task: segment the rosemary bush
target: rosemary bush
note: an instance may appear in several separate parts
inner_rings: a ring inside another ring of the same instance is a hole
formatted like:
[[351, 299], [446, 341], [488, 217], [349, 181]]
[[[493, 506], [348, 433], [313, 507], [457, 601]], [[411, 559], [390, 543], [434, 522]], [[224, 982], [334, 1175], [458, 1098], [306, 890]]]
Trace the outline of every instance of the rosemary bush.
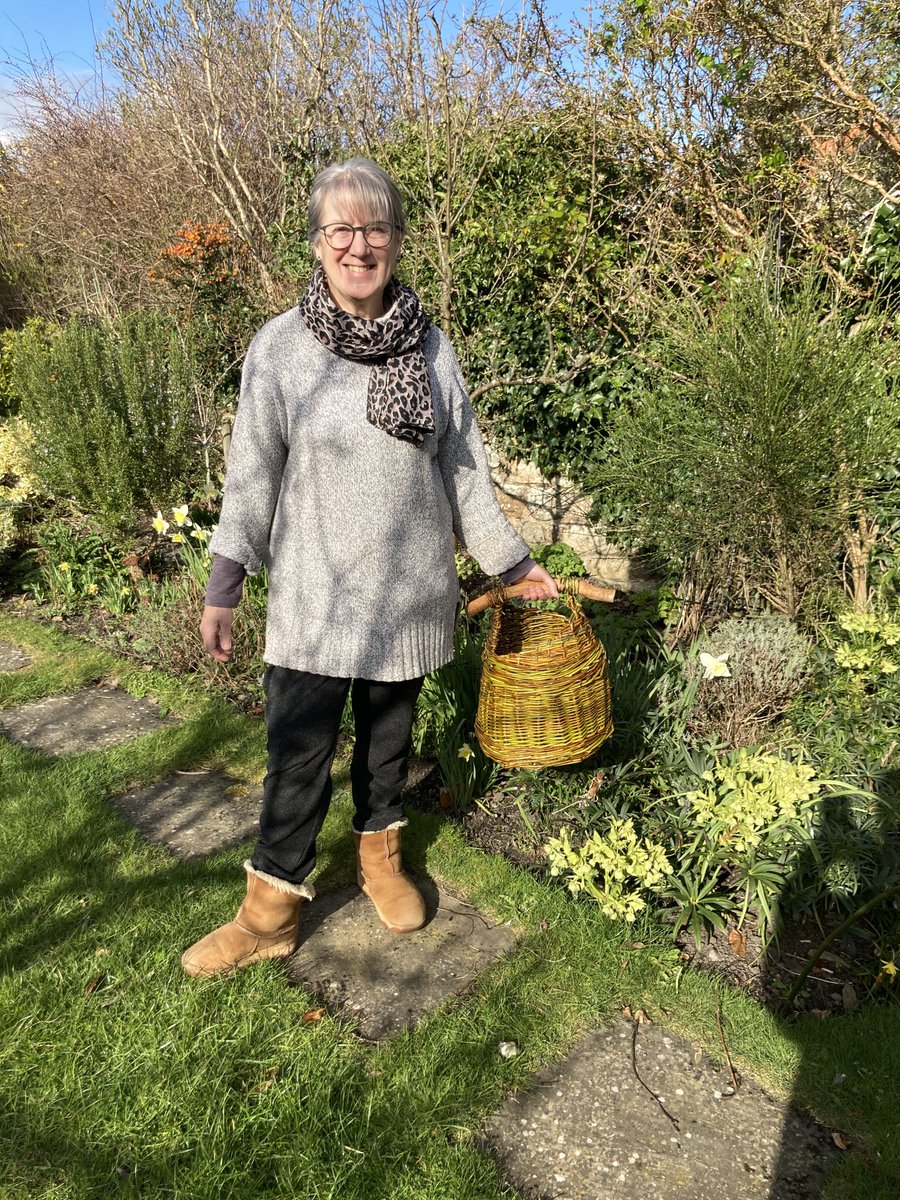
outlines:
[[46, 340], [27, 339], [14, 355], [14, 383], [21, 400], [21, 412], [40, 435], [34, 445], [33, 471], [55, 495], [71, 498], [113, 534], [128, 529], [139, 512], [165, 507], [194, 482], [200, 471], [193, 444], [195, 363], [190, 338], [163, 316], [137, 312], [107, 323], [87, 323], [73, 318]]

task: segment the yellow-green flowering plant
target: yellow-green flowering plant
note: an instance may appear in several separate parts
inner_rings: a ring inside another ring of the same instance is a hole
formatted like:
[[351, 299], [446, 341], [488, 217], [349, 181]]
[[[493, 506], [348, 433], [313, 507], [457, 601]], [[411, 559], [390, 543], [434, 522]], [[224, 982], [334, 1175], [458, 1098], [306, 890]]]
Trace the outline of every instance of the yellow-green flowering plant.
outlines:
[[839, 615], [837, 622], [843, 637], [834, 649], [834, 661], [843, 673], [844, 682], [849, 689], [861, 696], [869, 691], [885, 677], [893, 676], [900, 671], [900, 622], [886, 615], [848, 610]]
[[550, 839], [546, 846], [552, 876], [562, 876], [573, 894], [586, 893], [598, 901], [603, 912], [612, 919], [632, 922], [647, 905], [644, 893], [655, 891], [673, 869], [662, 845], [640, 836], [635, 828], [633, 820], [629, 818], [612, 818], [606, 831], [595, 830], [580, 847], [572, 847], [567, 827], [562, 829], [558, 838]]

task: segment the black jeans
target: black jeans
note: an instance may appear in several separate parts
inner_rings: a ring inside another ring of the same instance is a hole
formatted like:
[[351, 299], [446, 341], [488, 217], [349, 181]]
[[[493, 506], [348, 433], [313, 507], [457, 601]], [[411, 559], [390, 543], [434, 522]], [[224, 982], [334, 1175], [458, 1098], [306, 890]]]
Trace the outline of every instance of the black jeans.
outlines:
[[264, 680], [267, 701], [265, 717], [268, 734], [268, 765], [258, 841], [251, 861], [254, 868], [293, 883], [301, 883], [315, 866], [315, 841], [327, 813], [332, 793], [330, 774], [346, 698], [350, 690], [356, 736], [350, 772], [355, 813], [352, 826], [356, 832], [378, 832], [404, 819], [399, 797], [406, 782], [415, 704], [423, 681], [421, 677], [394, 683], [330, 677], [269, 665]]

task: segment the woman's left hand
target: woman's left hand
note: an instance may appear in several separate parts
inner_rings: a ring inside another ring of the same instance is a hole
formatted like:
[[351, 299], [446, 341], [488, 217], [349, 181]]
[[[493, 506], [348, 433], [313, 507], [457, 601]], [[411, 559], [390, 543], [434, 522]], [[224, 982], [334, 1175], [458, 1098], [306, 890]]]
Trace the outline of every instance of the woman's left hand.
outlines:
[[559, 594], [555, 581], [542, 566], [536, 564], [531, 570], [515, 581], [517, 585], [528, 582], [531, 586], [522, 594], [521, 598], [529, 600], [556, 598]]

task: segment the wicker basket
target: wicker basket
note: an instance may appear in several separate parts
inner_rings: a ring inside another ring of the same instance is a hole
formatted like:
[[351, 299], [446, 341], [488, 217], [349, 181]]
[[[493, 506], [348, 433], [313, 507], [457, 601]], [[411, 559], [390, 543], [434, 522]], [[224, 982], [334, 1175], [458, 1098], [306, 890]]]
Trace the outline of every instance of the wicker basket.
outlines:
[[484, 754], [503, 766], [536, 768], [581, 762], [596, 750], [612, 733], [610, 688], [606, 656], [585, 615], [577, 595], [609, 601], [615, 592], [575, 580], [557, 581], [560, 592], [568, 600], [569, 614], [516, 607], [507, 601], [526, 589], [522, 584], [483, 595], [467, 606], [471, 615], [493, 606], [492, 621], [484, 651], [482, 678], [475, 732]]

